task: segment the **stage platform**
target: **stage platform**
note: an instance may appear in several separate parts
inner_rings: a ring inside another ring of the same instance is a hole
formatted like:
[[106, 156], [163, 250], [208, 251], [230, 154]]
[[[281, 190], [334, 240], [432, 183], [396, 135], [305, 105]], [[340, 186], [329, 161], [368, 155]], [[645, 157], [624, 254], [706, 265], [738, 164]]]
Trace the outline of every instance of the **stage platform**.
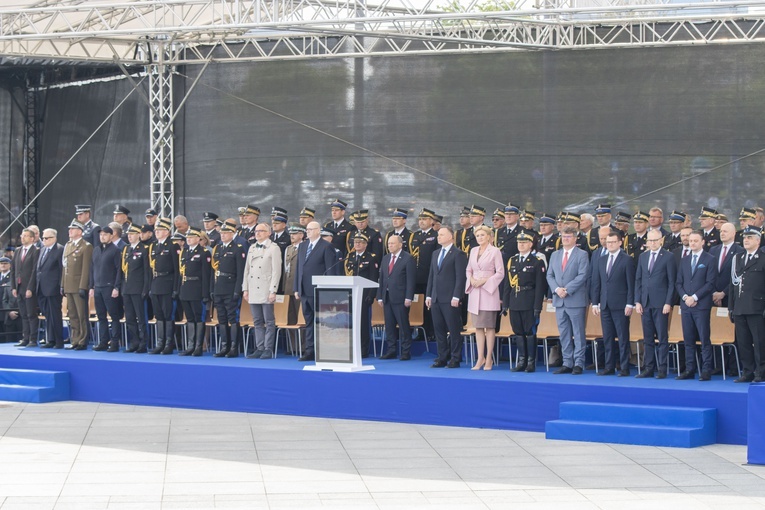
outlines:
[[747, 396], [749, 386], [716, 376], [710, 382], [643, 379], [596, 376], [592, 371], [579, 376], [557, 375], [541, 370], [534, 373], [511, 373], [507, 361], [495, 367], [492, 371], [472, 371], [465, 365], [458, 369], [431, 369], [433, 354], [423, 353], [409, 361], [366, 359], [377, 368], [369, 372], [347, 373], [303, 371], [305, 364], [287, 356], [266, 360], [214, 358], [207, 352], [200, 358], [178, 356], [17, 348], [10, 344], [0, 344], [0, 367], [68, 371], [70, 375], [70, 393], [73, 400], [113, 403], [324, 417], [517, 430], [544, 431], [545, 421], [558, 419], [560, 402], [580, 401], [717, 408], [717, 442], [732, 444], [747, 444]]

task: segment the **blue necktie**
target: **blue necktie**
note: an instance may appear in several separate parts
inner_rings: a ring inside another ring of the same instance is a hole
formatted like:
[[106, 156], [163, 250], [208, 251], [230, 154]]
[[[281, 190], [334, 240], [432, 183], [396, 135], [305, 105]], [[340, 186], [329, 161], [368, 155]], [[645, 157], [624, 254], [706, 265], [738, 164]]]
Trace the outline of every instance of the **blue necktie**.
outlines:
[[697, 262], [698, 255], [696, 254], [694, 254], [692, 258], [692, 275], [695, 273]]
[[440, 269], [444, 258], [446, 253], [446, 250], [442, 248], [440, 256], [438, 262], [438, 268]]
[[307, 259], [310, 255], [312, 251], [313, 247], [313, 245], [309, 243], [309, 247], [308, 245], [306, 253], [306, 257]]

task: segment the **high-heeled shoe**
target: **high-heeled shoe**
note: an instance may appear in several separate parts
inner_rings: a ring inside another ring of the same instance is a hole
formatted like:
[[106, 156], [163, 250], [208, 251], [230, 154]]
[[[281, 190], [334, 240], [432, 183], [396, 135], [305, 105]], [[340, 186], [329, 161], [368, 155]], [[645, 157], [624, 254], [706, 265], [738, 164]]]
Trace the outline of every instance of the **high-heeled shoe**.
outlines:
[[485, 360], [481, 361], [477, 361], [475, 365], [473, 366], [471, 370], [480, 370], [485, 364]]
[[485, 363], [483, 369], [484, 371], [488, 371], [492, 370], [493, 366], [493, 364]]

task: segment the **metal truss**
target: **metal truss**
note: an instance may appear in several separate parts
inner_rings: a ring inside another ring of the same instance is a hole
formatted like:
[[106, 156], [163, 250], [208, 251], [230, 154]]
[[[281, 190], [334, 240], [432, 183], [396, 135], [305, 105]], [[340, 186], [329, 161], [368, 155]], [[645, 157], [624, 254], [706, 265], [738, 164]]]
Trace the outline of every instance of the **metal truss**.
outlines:
[[[765, 0], [729, 1], [679, 4], [649, 3], [643, 0], [447, 0], [385, 0], [378, 4], [316, 0], [147, 0], [99, 5], [75, 0], [69, 3], [14, 10], [0, 10], [0, 55], [59, 61], [120, 62], [126, 65], [153, 65], [153, 45], [158, 41], [175, 45], [168, 62], [172, 64], [197, 64], [209, 61], [233, 61], [357, 57], [385, 55], [492, 52], [513, 50], [572, 49], [765, 42]], [[498, 7], [512, 9], [499, 11], [486, 8], [487, 1]], [[212, 46], [218, 47], [211, 57], [208, 50]]]
[[37, 84], [27, 83], [25, 91], [25, 133], [23, 146], [24, 152], [24, 164], [22, 198], [24, 204], [30, 204], [26, 210], [24, 224], [29, 225], [38, 223], [38, 202], [31, 200], [38, 195], [40, 176], [40, 162], [39, 155], [41, 135], [41, 117], [43, 113], [43, 102], [41, 97], [44, 93]]
[[173, 77], [171, 66], [165, 63], [172, 55], [171, 45], [161, 44], [155, 44], [153, 48], [152, 58], [158, 63], [149, 69], [149, 95], [150, 117], [151, 203], [161, 216], [173, 217], [174, 213], [174, 134], [172, 128], [172, 122], [174, 118]]

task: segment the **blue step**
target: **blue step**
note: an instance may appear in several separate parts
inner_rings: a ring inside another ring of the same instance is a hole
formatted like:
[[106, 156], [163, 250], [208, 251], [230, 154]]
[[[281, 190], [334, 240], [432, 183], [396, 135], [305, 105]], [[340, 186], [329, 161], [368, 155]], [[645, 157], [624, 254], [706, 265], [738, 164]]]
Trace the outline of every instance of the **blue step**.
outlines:
[[18, 369], [0, 369], [0, 400], [7, 401], [38, 403], [60, 401], [69, 399], [69, 373], [62, 371], [26, 370]]
[[716, 409], [583, 402], [562, 402], [560, 406], [560, 419], [547, 422], [545, 427], [546, 437], [550, 439], [677, 447], [693, 447], [716, 443]]

